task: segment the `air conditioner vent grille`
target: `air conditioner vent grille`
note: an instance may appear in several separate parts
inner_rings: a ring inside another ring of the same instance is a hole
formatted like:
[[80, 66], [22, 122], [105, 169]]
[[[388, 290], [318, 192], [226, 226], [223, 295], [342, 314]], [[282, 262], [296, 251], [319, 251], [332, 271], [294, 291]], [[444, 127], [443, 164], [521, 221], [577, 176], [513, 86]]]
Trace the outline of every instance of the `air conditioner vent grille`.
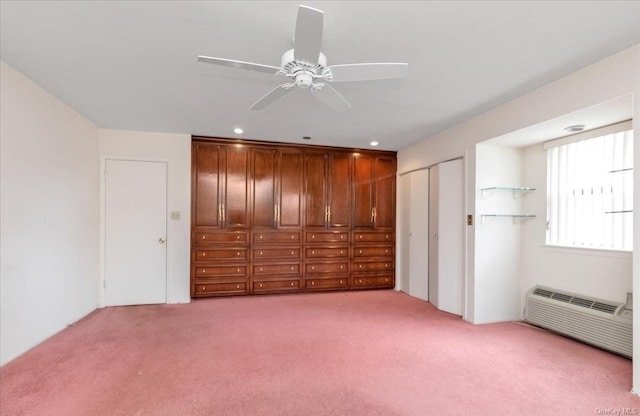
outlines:
[[569, 303], [588, 308], [591, 308], [592, 306], [595, 302], [593, 301], [577, 297], [573, 297]]
[[536, 295], [548, 298], [551, 298], [554, 292], [550, 291], [544, 289], [536, 288], [533, 293]]
[[570, 303], [572, 296], [571, 296], [557, 292], [553, 294], [551, 298], [556, 300], [568, 303]]
[[594, 302], [592, 309], [601, 311], [606, 313], [613, 314], [617, 308], [617, 305], [613, 305], [599, 302]]

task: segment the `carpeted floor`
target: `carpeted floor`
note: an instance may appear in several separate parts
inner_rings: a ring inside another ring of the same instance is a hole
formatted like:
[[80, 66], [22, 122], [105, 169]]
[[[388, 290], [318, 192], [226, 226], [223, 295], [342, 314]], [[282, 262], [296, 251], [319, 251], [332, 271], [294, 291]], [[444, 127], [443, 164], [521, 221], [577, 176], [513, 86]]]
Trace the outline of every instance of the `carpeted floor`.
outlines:
[[100, 309], [0, 369], [0, 415], [432, 415], [597, 415], [612, 409], [640, 409], [640, 398], [630, 393], [632, 361], [523, 324], [509, 323], [474, 326], [401, 292], [385, 291], [206, 299], [183, 305], [157, 305]]

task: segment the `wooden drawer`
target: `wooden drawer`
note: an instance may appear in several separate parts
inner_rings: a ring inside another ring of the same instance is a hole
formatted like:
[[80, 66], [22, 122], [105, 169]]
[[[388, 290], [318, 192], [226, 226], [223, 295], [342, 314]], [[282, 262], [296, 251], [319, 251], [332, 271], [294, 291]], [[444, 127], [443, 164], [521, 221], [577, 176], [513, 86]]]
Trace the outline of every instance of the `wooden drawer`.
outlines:
[[253, 272], [253, 276], [276, 275], [300, 275], [300, 263], [290, 263], [288, 264], [267, 264], [253, 265], [252, 270]]
[[195, 277], [216, 277], [227, 276], [242, 277], [247, 275], [247, 270], [248, 270], [246, 265], [208, 265], [204, 266], [199, 266], [195, 267]]
[[252, 233], [252, 240], [254, 244], [283, 244], [287, 243], [292, 244], [299, 243], [301, 240], [301, 233], [296, 231], [292, 232], [274, 231], [264, 231], [260, 232], [256, 231]]
[[299, 260], [301, 256], [301, 250], [298, 246], [293, 248], [257, 248], [252, 250], [252, 258], [254, 261], [269, 260], [280, 260], [284, 259], [295, 260]]
[[252, 281], [252, 289], [253, 293], [271, 292], [294, 291], [298, 291], [300, 288], [300, 280], [267, 280], [263, 281]]
[[353, 273], [367, 272], [388, 271], [394, 271], [394, 262], [390, 260], [388, 261], [362, 262], [354, 262], [353, 265], [353, 270], [352, 268]]
[[247, 259], [247, 250], [244, 248], [235, 248], [231, 249], [209, 249], [205, 250], [201, 249], [195, 251], [195, 261], [229, 261], [227, 260], [246, 261]]
[[198, 245], [215, 243], [222, 244], [241, 244], [243, 245], [247, 243], [247, 233], [243, 231], [239, 231], [235, 232], [219, 232], [213, 233], [197, 232], [195, 233], [194, 244]]
[[320, 262], [314, 263], [305, 263], [305, 274], [319, 274], [330, 273], [337, 274], [335, 273], [344, 274], [349, 272], [348, 262], [341, 262], [321, 263]]
[[349, 281], [348, 277], [343, 277], [341, 278], [314, 278], [305, 280], [305, 289], [310, 290], [318, 290], [341, 289], [346, 289], [349, 285]]
[[372, 276], [354, 277], [352, 287], [355, 288], [380, 287], [394, 287], [394, 279], [392, 275], [383, 275], [381, 276]]
[[305, 248], [305, 258], [348, 258], [348, 253], [349, 251], [347, 246], [342, 247], [309, 247]]
[[353, 249], [353, 258], [366, 257], [393, 257], [393, 247], [391, 246], [355, 246]]
[[358, 243], [383, 242], [390, 243], [394, 243], [394, 236], [392, 232], [353, 232], [353, 242], [357, 244]]
[[348, 231], [320, 231], [316, 232], [312, 231], [306, 231], [305, 236], [305, 243], [349, 243], [349, 235]]
[[242, 294], [246, 294], [247, 290], [247, 282], [226, 282], [224, 283], [199, 283], [195, 285], [195, 295], [221, 295]]

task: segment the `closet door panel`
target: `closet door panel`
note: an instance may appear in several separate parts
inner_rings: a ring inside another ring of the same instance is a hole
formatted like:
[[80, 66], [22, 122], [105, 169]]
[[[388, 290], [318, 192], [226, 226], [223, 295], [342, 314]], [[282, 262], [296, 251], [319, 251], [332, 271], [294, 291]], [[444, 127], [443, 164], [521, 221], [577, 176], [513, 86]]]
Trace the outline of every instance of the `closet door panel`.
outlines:
[[326, 160], [325, 153], [313, 152], [305, 152], [305, 173], [304, 177], [305, 185], [304, 191], [305, 195], [305, 226], [310, 227], [324, 227], [326, 220], [326, 191], [325, 187], [326, 183], [325, 177], [326, 165]]
[[248, 204], [249, 188], [249, 151], [247, 147], [226, 146], [226, 165], [225, 186], [224, 221], [227, 228], [244, 228], [249, 226]]
[[303, 171], [303, 153], [299, 150], [282, 150], [280, 158], [279, 205], [278, 209], [279, 227], [302, 227], [302, 205]]
[[270, 227], [272, 228], [276, 226], [275, 199], [276, 173], [277, 164], [276, 151], [272, 149], [252, 149], [252, 188], [253, 190], [252, 225], [260, 227]]
[[352, 155], [344, 153], [337, 153], [330, 155], [329, 159], [330, 167], [330, 210], [329, 227], [349, 227], [349, 223], [351, 194], [351, 163]]
[[354, 157], [354, 176], [353, 187], [354, 191], [353, 206], [353, 227], [371, 227], [373, 224], [373, 180], [373, 157], [366, 155], [359, 155]]
[[194, 156], [193, 161], [194, 166], [192, 175], [194, 193], [193, 198], [193, 224], [196, 226], [207, 226], [220, 227], [220, 218], [219, 211], [221, 191], [220, 169], [221, 167], [221, 149], [219, 145], [205, 144], [194, 144], [193, 149]]

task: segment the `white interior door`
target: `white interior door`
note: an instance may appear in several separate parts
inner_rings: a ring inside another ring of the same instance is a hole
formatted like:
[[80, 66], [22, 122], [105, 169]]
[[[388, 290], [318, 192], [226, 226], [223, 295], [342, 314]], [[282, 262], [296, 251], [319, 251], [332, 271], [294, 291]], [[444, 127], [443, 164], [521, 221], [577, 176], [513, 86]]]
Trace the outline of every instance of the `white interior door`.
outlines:
[[438, 273], [438, 285], [437, 307], [441, 310], [462, 316], [463, 292], [463, 235], [464, 231], [463, 204], [463, 165], [461, 159], [451, 161], [438, 164], [438, 229], [437, 233], [438, 249], [437, 257]]
[[429, 201], [428, 205], [429, 209], [428, 258], [428, 286], [429, 302], [437, 308], [439, 308], [439, 263], [439, 241], [438, 243], [439, 223], [438, 221], [439, 217], [439, 165], [429, 168]]
[[167, 298], [166, 281], [167, 175], [167, 164], [163, 162], [138, 161], [107, 159], [105, 163], [105, 263], [104, 300], [106, 306], [165, 303]]
[[409, 269], [409, 295], [425, 300], [429, 300], [429, 284], [428, 279], [429, 273], [428, 264], [428, 243], [429, 235], [428, 231], [429, 211], [429, 171], [425, 169], [410, 173], [410, 194], [409, 198], [410, 204], [409, 220], [410, 224], [409, 231], [409, 256], [410, 260]]

